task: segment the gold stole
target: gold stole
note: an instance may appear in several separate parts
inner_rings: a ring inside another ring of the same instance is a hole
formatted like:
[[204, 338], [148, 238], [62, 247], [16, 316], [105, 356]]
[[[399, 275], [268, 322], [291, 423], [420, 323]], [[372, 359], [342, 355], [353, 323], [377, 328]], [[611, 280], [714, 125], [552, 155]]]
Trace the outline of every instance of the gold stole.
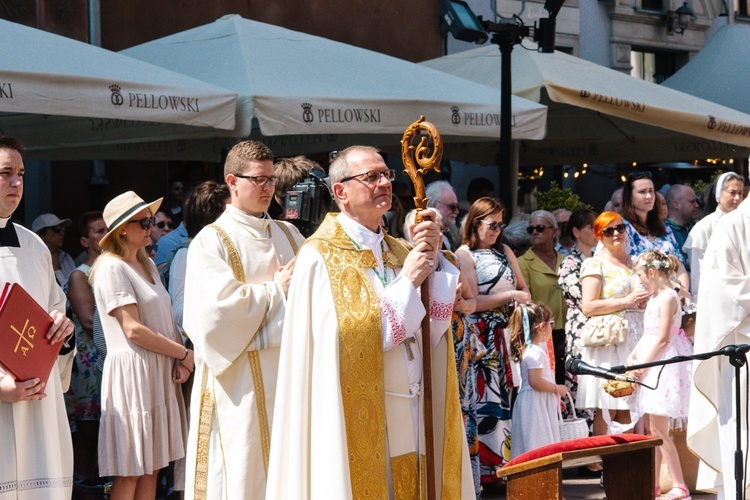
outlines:
[[[370, 498], [379, 499], [388, 497], [385, 401], [383, 376], [384, 370], [380, 311], [377, 295], [364, 270], [377, 265], [371, 250], [358, 250], [335, 218], [335, 214], [329, 214], [316, 232], [305, 242], [318, 250], [326, 264], [335, 304], [339, 329], [339, 348], [340, 382], [345, 419], [347, 444], [353, 498]], [[445, 434], [443, 450], [442, 499], [459, 499], [461, 494], [461, 448], [464, 437], [453, 346], [450, 340], [447, 355]], [[419, 489], [416, 483], [416, 454], [391, 459], [393, 487], [396, 498], [419, 498]], [[385, 234], [386, 242], [395, 259], [383, 258], [390, 267], [402, 267], [409, 250], [404, 243]]]
[[[215, 410], [215, 400], [211, 389], [206, 387], [208, 367], [204, 367], [202, 373], [203, 377], [201, 382], [204, 389], [202, 395], [199, 409], [195, 480], [194, 481], [194, 500], [203, 500], [207, 499], [208, 471], [210, 434]], [[259, 355], [257, 351], [247, 351], [252, 374], [258, 417], [262, 452], [264, 468], [267, 474], [270, 449], [270, 427], [267, 410], [265, 403], [265, 392]], [[229, 236], [223, 228], [216, 224], [211, 224], [207, 227], [213, 228], [218, 234], [227, 251], [230, 266], [237, 281], [245, 282], [244, 268], [238, 250]], [[281, 221], [272, 221], [280, 228], [285, 235], [295, 255], [298, 251], [298, 246], [287, 227]], [[270, 297], [266, 289], [266, 299], [264, 317], [260, 324], [256, 335], [261, 329], [270, 305]]]

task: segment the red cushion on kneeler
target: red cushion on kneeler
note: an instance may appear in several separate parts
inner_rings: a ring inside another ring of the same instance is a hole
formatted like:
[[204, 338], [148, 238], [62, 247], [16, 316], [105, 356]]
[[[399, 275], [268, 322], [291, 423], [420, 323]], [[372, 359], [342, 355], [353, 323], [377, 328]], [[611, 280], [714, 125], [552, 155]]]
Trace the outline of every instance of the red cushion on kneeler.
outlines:
[[629, 443], [653, 438], [654, 437], [636, 434], [616, 434], [612, 435], [593, 436], [564, 441], [548, 445], [528, 451], [505, 464], [503, 468], [508, 467], [551, 455], [563, 452]]

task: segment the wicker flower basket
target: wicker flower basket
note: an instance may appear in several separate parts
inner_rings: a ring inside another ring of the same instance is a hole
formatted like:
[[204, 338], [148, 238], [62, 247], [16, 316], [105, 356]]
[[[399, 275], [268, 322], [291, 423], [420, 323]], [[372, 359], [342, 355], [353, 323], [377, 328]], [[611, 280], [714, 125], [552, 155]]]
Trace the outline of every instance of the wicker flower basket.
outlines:
[[[589, 428], [586, 419], [573, 417], [569, 419], [563, 419], [561, 411], [558, 404], [558, 419], [560, 435], [560, 441], [564, 441], [586, 437], [589, 435]], [[575, 414], [575, 409], [568, 393], [566, 395], [567, 400], [573, 410], [573, 414]]]

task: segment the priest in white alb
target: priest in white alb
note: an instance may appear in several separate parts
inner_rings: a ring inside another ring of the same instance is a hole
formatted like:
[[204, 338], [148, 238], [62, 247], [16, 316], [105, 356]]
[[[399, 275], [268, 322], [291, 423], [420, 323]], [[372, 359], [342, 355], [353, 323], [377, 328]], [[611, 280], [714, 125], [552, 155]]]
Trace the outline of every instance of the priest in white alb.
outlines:
[[[701, 281], [697, 305], [698, 309], [693, 349], [696, 354], [715, 351], [727, 345], [750, 344], [750, 240], [750, 198], [744, 200], [737, 209], [723, 216], [716, 222], [701, 265]], [[701, 459], [696, 488], [717, 492], [719, 498], [735, 499], [734, 452], [736, 445], [735, 432], [735, 418], [742, 418], [742, 446], [745, 451], [748, 425], [745, 410], [747, 394], [743, 391], [741, 408], [735, 408], [734, 369], [727, 356], [720, 356], [695, 362], [688, 421], [687, 446]], [[746, 372], [741, 368], [741, 387], [747, 388]], [[750, 482], [746, 476], [744, 482], [745, 490]]]
[[20, 142], [10, 137], [0, 135], [0, 286], [9, 283], [19, 283], [53, 318], [54, 322], [49, 332], [37, 332], [34, 341], [59, 343], [68, 339], [52, 369], [45, 386], [39, 379], [17, 380], [0, 367], [0, 500], [69, 500], [72, 494], [73, 478], [73, 452], [70, 431], [63, 396], [69, 385], [75, 342], [70, 336], [74, 330], [73, 324], [65, 315], [65, 296], [56, 281], [48, 248], [36, 234], [9, 220], [22, 198], [24, 179], [24, 166], [21, 154], [23, 148]]
[[[394, 170], [389, 170], [376, 149], [356, 145], [339, 153], [330, 168], [331, 188], [342, 213], [329, 215], [299, 252], [289, 293], [282, 344], [267, 498], [303, 499], [424, 499], [425, 479], [425, 424], [434, 426], [435, 487], [439, 499], [474, 499], [473, 481], [460, 410], [452, 340], [449, 328], [459, 271], [439, 254], [440, 229], [431, 216], [413, 229], [414, 250], [383, 232], [380, 217], [390, 208]], [[432, 349], [433, 418], [423, 415], [422, 351], [426, 348]], [[430, 315], [431, 346], [421, 346], [420, 324], [426, 313]], [[418, 293], [423, 280], [430, 280], [430, 310], [426, 312]]]
[[295, 253], [305, 238], [290, 224], [271, 220], [266, 212], [273, 196], [277, 178], [274, 173], [272, 152], [263, 144], [255, 141], [243, 141], [232, 148], [227, 156], [224, 173], [232, 201], [217, 221], [203, 229], [190, 244], [187, 259], [183, 324], [186, 334], [194, 344], [196, 366], [191, 405], [187, 457], [186, 498], [218, 500], [261, 499], [265, 496], [270, 437], [273, 420], [277, 369], [286, 299]]

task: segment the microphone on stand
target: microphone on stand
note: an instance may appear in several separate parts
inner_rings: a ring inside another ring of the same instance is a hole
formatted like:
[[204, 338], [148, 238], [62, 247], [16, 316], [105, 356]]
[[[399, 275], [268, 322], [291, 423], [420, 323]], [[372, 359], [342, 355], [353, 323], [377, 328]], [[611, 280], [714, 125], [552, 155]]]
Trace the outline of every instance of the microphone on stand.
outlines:
[[626, 382], [637, 383], [637, 381], [631, 377], [628, 377], [600, 367], [595, 367], [588, 364], [577, 358], [567, 358], [565, 365], [566, 370], [572, 374], [579, 375], [590, 375], [601, 378]]

